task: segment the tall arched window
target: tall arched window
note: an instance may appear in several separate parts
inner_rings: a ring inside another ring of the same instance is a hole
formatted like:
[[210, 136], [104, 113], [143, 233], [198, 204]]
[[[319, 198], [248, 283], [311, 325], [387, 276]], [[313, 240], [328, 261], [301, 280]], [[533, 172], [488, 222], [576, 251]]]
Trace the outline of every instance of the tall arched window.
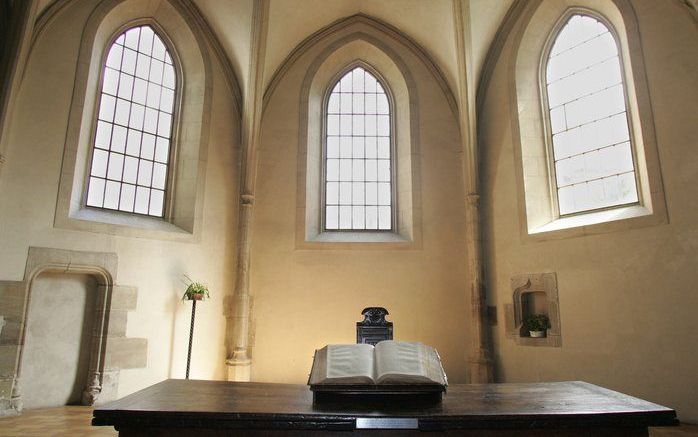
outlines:
[[574, 13], [556, 35], [546, 59], [544, 81], [547, 98], [548, 125], [552, 139], [552, 153], [559, 214], [564, 215], [636, 203], [639, 202], [626, 102], [624, 80], [616, 39], [602, 20], [586, 14]]
[[103, 68], [101, 93], [96, 124], [86, 202], [87, 206], [102, 208], [159, 217], [164, 216], [168, 176], [177, 80], [172, 58], [162, 40], [150, 26], [144, 25], [131, 28], [119, 35], [110, 47]]
[[361, 67], [356, 67], [344, 74], [333, 87], [326, 103], [326, 129], [324, 155], [324, 230], [393, 230], [393, 177], [391, 127], [391, 108], [385, 89], [373, 74]]

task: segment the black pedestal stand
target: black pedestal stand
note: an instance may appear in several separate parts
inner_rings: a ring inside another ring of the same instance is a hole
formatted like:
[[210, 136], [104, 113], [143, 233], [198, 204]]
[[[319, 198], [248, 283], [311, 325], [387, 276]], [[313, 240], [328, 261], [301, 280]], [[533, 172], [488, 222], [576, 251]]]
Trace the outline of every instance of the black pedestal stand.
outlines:
[[186, 373], [186, 379], [189, 379], [190, 364], [191, 358], [192, 346], [193, 338], [194, 324], [195, 320], [196, 304], [197, 300], [193, 299], [192, 302], [192, 310], [191, 321], [189, 341], [188, 350], [187, 360]]

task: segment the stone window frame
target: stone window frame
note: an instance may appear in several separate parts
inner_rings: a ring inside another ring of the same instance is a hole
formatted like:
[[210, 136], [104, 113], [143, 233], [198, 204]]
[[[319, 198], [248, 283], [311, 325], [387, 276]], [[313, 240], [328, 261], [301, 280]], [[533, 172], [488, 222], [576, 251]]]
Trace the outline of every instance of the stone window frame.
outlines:
[[[663, 189], [649, 92], [637, 21], [632, 6], [625, 0], [616, 0], [606, 3], [593, 0], [585, 0], [580, 2], [547, 0], [537, 4], [522, 25], [510, 68], [513, 80], [512, 95], [513, 100], [512, 111], [514, 148], [519, 195], [520, 234], [523, 241], [537, 241], [611, 232], [627, 229], [667, 223], [668, 219]], [[553, 179], [552, 158], [544, 81], [544, 71], [550, 46], [571, 15], [580, 13], [602, 20], [616, 39], [620, 57], [626, 98], [626, 105], [637, 184], [639, 203], [608, 208], [560, 217], [556, 207], [556, 184]]]
[[[392, 91], [389, 84], [380, 72], [374, 67], [363, 59], [358, 59], [350, 63], [331, 78], [327, 85], [322, 105], [322, 143], [321, 160], [322, 164], [320, 190], [320, 228], [322, 233], [356, 232], [361, 233], [395, 233], [398, 228], [397, 217], [399, 209], [397, 193], [396, 154], [397, 135], [396, 128], [396, 106]], [[327, 121], [329, 102], [333, 87], [348, 73], [359, 66], [374, 77], [383, 89], [388, 100], [390, 128], [390, 162], [391, 220], [391, 229], [377, 229], [347, 230], [343, 229], [329, 230], [325, 228], [326, 206], [325, 186], [327, 181], [326, 177], [327, 143]]]
[[[212, 81], [208, 53], [186, 18], [171, 4], [163, 4], [157, 9], [137, 0], [118, 1], [112, 0], [100, 4], [90, 16], [85, 26], [76, 68], [75, 83], [69, 117], [54, 226], [61, 228], [136, 237], [191, 242], [200, 240], [206, 162], [208, 145], [208, 128]], [[112, 42], [127, 29], [143, 25], [150, 25], [164, 43], [172, 58], [178, 83], [176, 93], [171, 142], [170, 159], [164, 217], [152, 217], [120, 211], [99, 209], [86, 206], [87, 183], [103, 73], [103, 63]]]
[[[392, 49], [379, 40], [365, 33], [354, 33], [329, 43], [314, 60], [305, 76], [301, 92], [300, 147], [298, 165], [298, 195], [296, 247], [300, 249], [412, 249], [421, 247], [421, 208], [419, 192], [419, 177], [418, 108], [416, 88], [409, 71]], [[358, 65], [368, 65], [385, 87], [391, 106], [391, 121], [393, 148], [392, 159], [395, 163], [393, 189], [395, 194], [393, 210], [393, 230], [327, 231], [322, 229], [322, 159], [324, 144], [324, 103], [334, 79], [351, 67]]]

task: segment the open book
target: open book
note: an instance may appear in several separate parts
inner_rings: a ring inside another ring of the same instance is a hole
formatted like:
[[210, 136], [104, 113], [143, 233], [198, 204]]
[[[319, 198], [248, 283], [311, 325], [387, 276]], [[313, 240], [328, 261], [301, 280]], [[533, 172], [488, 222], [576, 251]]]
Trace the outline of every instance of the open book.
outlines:
[[434, 348], [419, 343], [388, 341], [380, 341], [375, 347], [368, 344], [334, 345], [328, 345], [316, 352], [308, 384], [312, 386], [321, 385], [372, 385], [376, 384], [393, 385], [418, 385], [425, 384], [447, 386], [447, 380], [438, 354]]

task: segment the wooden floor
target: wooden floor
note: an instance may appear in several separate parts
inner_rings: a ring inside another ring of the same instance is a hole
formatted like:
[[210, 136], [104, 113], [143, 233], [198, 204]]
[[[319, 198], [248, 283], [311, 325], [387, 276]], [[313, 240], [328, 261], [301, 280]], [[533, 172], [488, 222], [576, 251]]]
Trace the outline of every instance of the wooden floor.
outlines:
[[[21, 416], [14, 417], [0, 418], [0, 437], [27, 437], [40, 436], [44, 437], [83, 436], [117, 436], [117, 432], [112, 427], [92, 427], [90, 423], [92, 415], [92, 407], [69, 406], [57, 408], [25, 411]], [[698, 425], [691, 425], [683, 424], [679, 427], [663, 428], [650, 428], [651, 437], [679, 437], [698, 436]]]
[[49, 436], [53, 437], [64, 436], [115, 436], [119, 434], [111, 427], [91, 427], [92, 408], [84, 406], [67, 406], [58, 408], [31, 410], [25, 410], [21, 416], [0, 418], [0, 436], [7, 437]]

